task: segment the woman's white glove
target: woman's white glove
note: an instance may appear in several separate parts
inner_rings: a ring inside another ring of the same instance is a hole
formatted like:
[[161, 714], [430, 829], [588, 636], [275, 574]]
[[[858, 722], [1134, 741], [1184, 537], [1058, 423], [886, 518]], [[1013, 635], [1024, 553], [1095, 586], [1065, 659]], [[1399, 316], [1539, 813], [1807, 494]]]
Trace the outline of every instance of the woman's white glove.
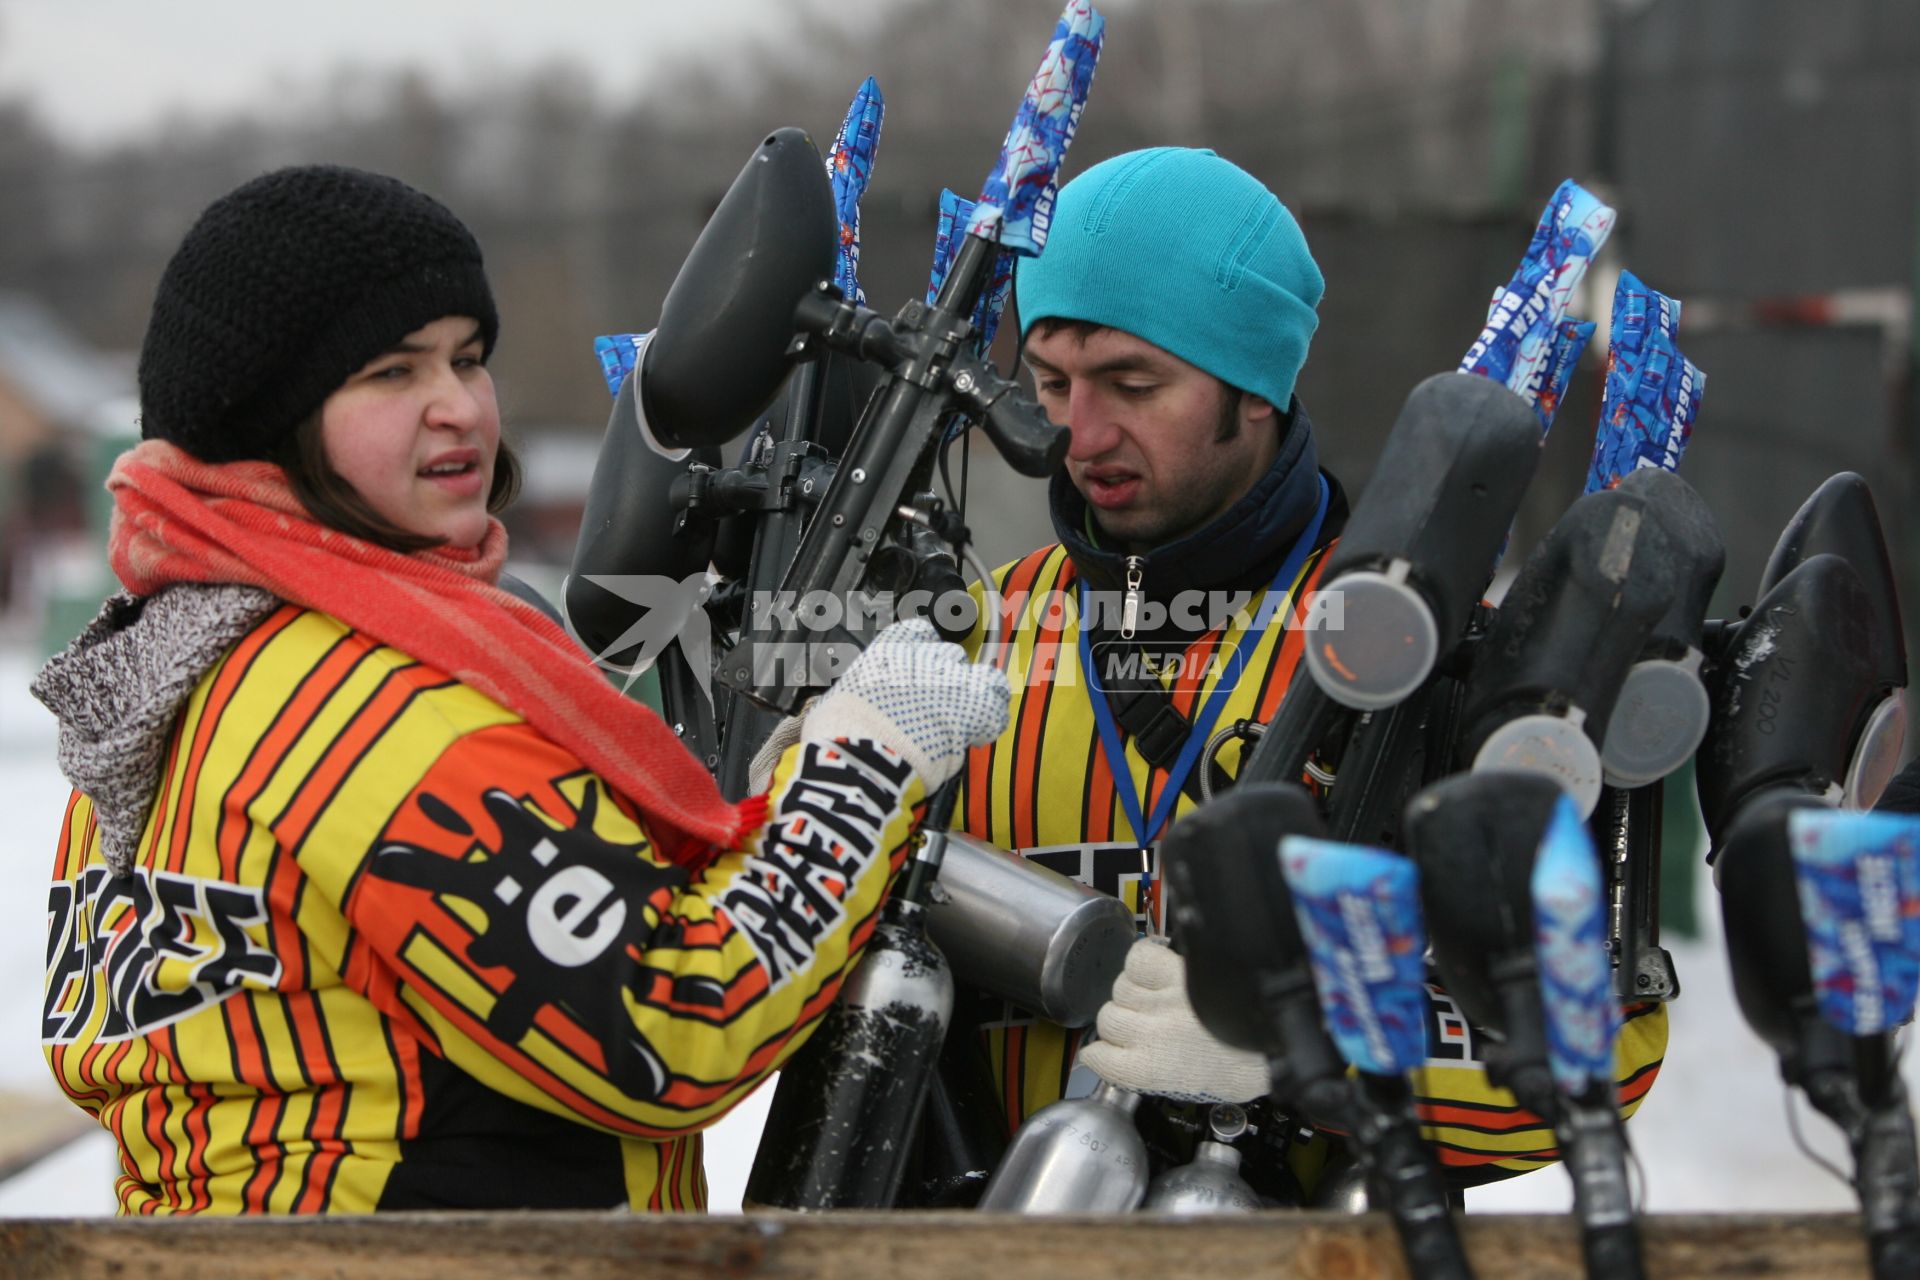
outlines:
[[806, 703], [798, 714], [785, 717], [776, 724], [770, 735], [750, 761], [748, 771], [748, 794], [764, 793], [769, 789], [773, 772], [785, 751], [799, 741], [804, 720], [818, 701], [817, 695]]
[[1083, 1048], [1077, 1060], [1109, 1082], [1134, 1091], [1185, 1101], [1243, 1103], [1270, 1093], [1269, 1066], [1261, 1053], [1233, 1048], [1215, 1038], [1199, 1021], [1187, 996], [1185, 960], [1161, 939], [1142, 938], [1132, 945], [1110, 998], [1096, 1016], [1099, 1039]]
[[993, 741], [1006, 729], [1010, 691], [1005, 675], [991, 665], [969, 663], [960, 646], [940, 641], [932, 624], [923, 618], [891, 623], [849, 666], [804, 719], [800, 741], [825, 742], [854, 737], [875, 740], [901, 753], [930, 792], [959, 772], [970, 747]]

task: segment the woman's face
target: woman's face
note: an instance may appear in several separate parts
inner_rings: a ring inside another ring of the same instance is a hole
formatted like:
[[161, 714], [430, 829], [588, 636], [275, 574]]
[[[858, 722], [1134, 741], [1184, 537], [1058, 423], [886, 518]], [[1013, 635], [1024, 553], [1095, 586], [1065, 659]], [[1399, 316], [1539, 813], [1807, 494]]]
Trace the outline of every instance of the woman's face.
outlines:
[[443, 539], [452, 548], [470, 549], [482, 542], [489, 525], [487, 506], [501, 427], [492, 379], [482, 363], [483, 341], [476, 320], [448, 315], [409, 334], [394, 347], [370, 361], [328, 397], [321, 407], [321, 438], [328, 462], [379, 515], [406, 531]]

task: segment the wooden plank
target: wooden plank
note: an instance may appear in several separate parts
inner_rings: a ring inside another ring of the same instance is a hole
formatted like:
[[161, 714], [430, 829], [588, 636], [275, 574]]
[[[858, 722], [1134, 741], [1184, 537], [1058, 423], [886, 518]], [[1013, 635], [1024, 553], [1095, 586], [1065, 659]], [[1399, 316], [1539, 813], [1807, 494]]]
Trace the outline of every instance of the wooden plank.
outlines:
[[60, 1094], [29, 1094], [0, 1090], [0, 1182], [13, 1177], [77, 1139], [99, 1130], [98, 1123]]
[[[487, 1280], [492, 1277], [579, 1277], [585, 1280], [896, 1280], [1021, 1280], [1026, 1277], [1149, 1280], [1192, 1275], [1216, 1280], [1405, 1280], [1392, 1228], [1382, 1217], [1275, 1211], [1246, 1217], [1194, 1220], [1144, 1215], [1043, 1219], [964, 1213], [695, 1216], [645, 1216], [568, 1213], [422, 1214], [320, 1219], [0, 1220], [0, 1261], [8, 1276], [80, 1280], [137, 1275], [143, 1280], [248, 1280], [266, 1274], [298, 1280], [366, 1274], [385, 1280]], [[1672, 1216], [1651, 1216], [1644, 1224], [1650, 1280], [1784, 1280], [1869, 1274], [1856, 1216]], [[1485, 1279], [1584, 1280], [1576, 1227], [1564, 1216], [1469, 1215], [1462, 1231], [1475, 1269]]]

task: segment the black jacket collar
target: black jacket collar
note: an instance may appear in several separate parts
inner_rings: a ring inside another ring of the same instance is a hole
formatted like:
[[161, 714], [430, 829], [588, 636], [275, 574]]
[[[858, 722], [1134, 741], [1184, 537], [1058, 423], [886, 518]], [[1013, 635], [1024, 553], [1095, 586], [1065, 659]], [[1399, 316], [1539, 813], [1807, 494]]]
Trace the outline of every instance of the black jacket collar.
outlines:
[[[1141, 567], [1143, 595], [1161, 601], [1185, 590], [1257, 590], [1267, 585], [1314, 514], [1319, 501], [1319, 470], [1311, 422], [1297, 399], [1292, 402], [1280, 451], [1269, 471], [1237, 503], [1204, 528], [1143, 554]], [[1126, 552], [1099, 544], [1098, 528], [1090, 521], [1088, 505], [1063, 468], [1052, 477], [1049, 497], [1054, 530], [1090, 588], [1106, 592], [1124, 589]], [[1329, 507], [1317, 541], [1323, 545], [1337, 535], [1347, 513], [1346, 500], [1337, 479], [1328, 474]]]

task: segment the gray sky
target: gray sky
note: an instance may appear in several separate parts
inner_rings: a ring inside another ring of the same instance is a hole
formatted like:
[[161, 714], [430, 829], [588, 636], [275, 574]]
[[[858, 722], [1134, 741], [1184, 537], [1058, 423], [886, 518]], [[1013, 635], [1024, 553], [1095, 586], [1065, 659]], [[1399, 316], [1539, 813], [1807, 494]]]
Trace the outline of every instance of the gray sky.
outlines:
[[[337, 67], [350, 63], [377, 71], [416, 66], [442, 87], [466, 86], [490, 74], [510, 76], [560, 58], [582, 66], [604, 100], [629, 99], [659, 67], [693, 54], [723, 54], [727, 44], [760, 31], [774, 41], [824, 4], [815, 0], [546, 0], [315, 0], [0, 0], [0, 96], [23, 95], [60, 135], [78, 145], [97, 146], [139, 137], [174, 116], [228, 115], [237, 109], [293, 111], [319, 93]], [[856, 17], [883, 7], [889, 0], [833, 0], [832, 11]]]

